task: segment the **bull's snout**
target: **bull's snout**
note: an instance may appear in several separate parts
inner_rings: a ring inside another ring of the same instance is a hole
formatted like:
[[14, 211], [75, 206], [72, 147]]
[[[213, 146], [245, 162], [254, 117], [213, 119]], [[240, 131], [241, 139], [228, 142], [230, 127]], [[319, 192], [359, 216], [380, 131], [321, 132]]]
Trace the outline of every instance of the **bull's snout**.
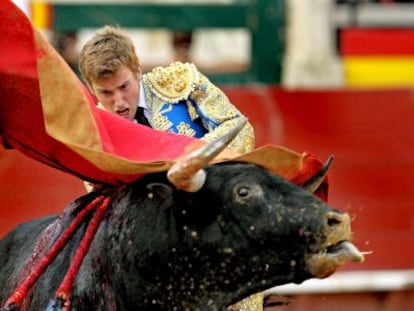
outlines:
[[351, 261], [361, 262], [365, 259], [363, 255], [350, 241], [352, 233], [351, 230], [351, 222], [349, 214], [335, 211], [330, 211], [325, 214], [324, 219], [323, 233], [326, 238], [325, 242], [320, 245], [320, 252], [310, 255], [307, 261], [308, 269], [313, 276], [319, 278], [324, 278], [335, 272], [344, 262]]
[[327, 236], [326, 246], [330, 246], [342, 241], [346, 240], [350, 240], [351, 236], [351, 231], [350, 218], [349, 214], [341, 212], [330, 211], [325, 214], [325, 221], [324, 230]]

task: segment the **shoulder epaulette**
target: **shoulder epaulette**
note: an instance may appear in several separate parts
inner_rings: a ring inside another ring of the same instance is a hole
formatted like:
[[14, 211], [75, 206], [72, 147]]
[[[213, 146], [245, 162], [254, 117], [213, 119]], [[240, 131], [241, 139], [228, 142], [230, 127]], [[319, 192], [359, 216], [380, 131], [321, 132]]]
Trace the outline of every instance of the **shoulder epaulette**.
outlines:
[[145, 82], [154, 93], [163, 100], [170, 103], [174, 103], [187, 98], [199, 81], [199, 73], [194, 64], [190, 63], [174, 62], [165, 67], [158, 66], [143, 76]]

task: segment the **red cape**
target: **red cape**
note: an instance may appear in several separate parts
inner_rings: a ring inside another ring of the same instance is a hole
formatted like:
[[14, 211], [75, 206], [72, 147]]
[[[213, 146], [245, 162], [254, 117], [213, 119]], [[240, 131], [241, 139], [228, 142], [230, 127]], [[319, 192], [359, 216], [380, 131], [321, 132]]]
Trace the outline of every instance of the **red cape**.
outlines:
[[[70, 68], [38, 30], [34, 29], [27, 17], [10, 0], [3, 1], [0, 10], [0, 29], [7, 29], [0, 37], [1, 54], [0, 61], [0, 134], [5, 145], [19, 150], [28, 156], [46, 164], [85, 180], [114, 185], [131, 182], [144, 174], [168, 169], [173, 162], [187, 152], [203, 144], [201, 140], [151, 129], [129, 121], [96, 108], [94, 98]], [[296, 183], [302, 183], [319, 170], [322, 164], [319, 160], [307, 153], [300, 154], [278, 146], [266, 146], [240, 156], [220, 155], [214, 162], [236, 160], [259, 164]]]

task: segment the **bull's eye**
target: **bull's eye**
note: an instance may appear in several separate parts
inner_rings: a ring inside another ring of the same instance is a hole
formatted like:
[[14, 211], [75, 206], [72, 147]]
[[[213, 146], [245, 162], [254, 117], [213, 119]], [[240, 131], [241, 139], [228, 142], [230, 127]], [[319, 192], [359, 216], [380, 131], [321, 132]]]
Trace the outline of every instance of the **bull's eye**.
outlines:
[[261, 186], [257, 184], [253, 183], [247, 183], [245, 182], [238, 185], [234, 188], [233, 193], [235, 200], [242, 204], [249, 202], [254, 197], [258, 197], [263, 196], [263, 191]]
[[245, 198], [249, 196], [250, 192], [250, 188], [246, 187], [243, 186], [243, 187], [238, 188], [237, 192], [240, 197]]

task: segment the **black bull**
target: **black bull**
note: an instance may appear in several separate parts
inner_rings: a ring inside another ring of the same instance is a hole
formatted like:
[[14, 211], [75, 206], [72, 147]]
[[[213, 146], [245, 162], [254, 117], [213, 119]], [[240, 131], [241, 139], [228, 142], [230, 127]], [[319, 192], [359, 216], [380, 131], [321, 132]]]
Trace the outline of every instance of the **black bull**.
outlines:
[[[198, 191], [191, 192], [180, 190], [170, 182], [165, 173], [150, 174], [129, 185], [114, 190], [110, 207], [100, 225], [90, 249], [82, 264], [71, 293], [71, 310], [224, 310], [226, 306], [254, 293], [275, 286], [291, 282], [299, 283], [310, 278], [322, 278], [328, 276], [349, 260], [361, 261], [363, 257], [349, 241], [351, 237], [350, 220], [348, 215], [329, 206], [308, 191], [260, 167], [251, 164], [226, 162], [221, 164], [207, 165], [204, 169], [206, 179]], [[49, 217], [32, 221], [16, 228], [0, 242], [0, 300], [3, 304], [22, 277], [22, 271], [27, 270], [27, 262], [49, 246], [52, 240], [79, 210], [98, 194], [90, 193], [72, 202], [61, 217]], [[42, 310], [55, 293], [56, 289], [68, 267], [70, 260], [82, 234], [82, 229], [78, 231], [33, 287], [31, 293], [25, 302], [26, 310]]]

